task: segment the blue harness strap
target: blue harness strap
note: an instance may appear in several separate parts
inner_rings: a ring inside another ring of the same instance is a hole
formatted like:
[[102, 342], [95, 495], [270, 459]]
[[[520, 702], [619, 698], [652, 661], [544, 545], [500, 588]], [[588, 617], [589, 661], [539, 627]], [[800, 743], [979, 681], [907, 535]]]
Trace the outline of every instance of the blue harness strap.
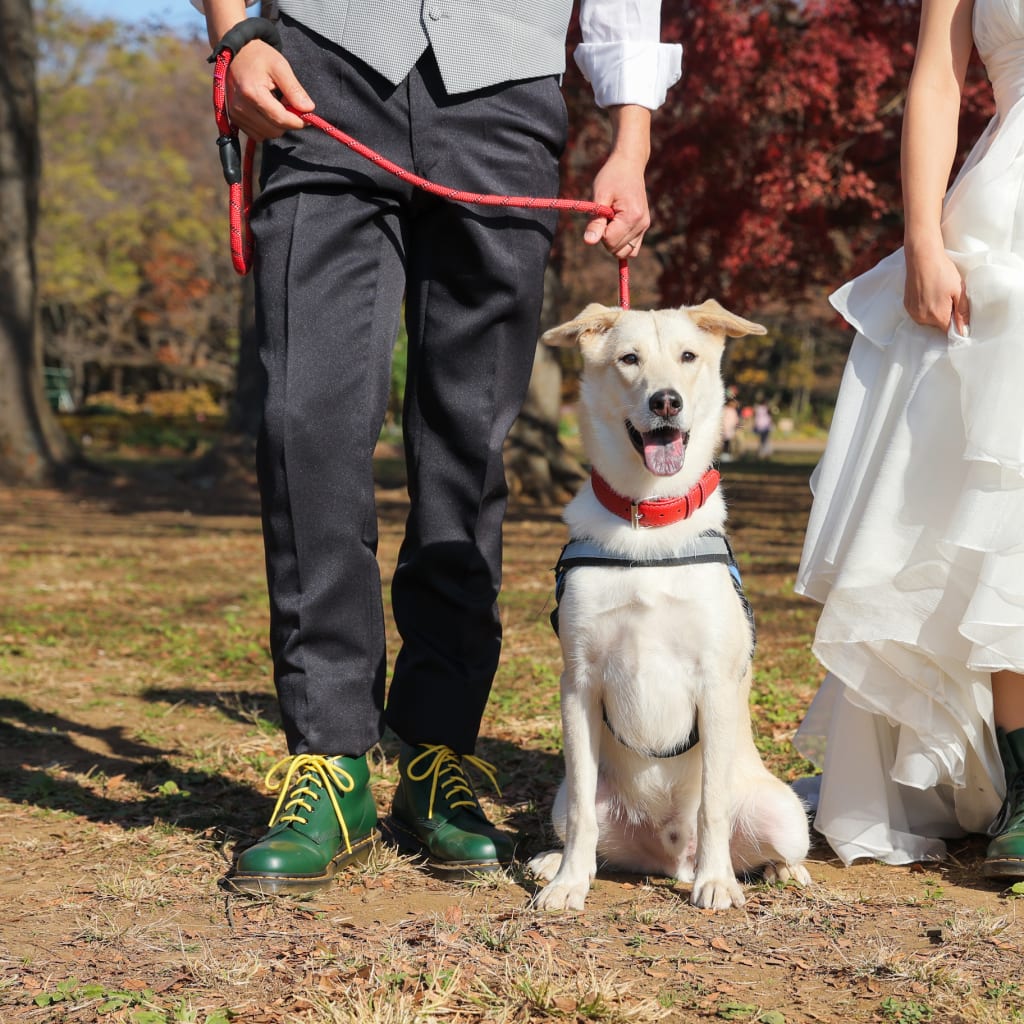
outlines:
[[693, 748], [700, 741], [698, 726], [696, 719], [688, 737], [671, 750], [658, 752], [626, 744], [616, 733], [609, 720], [606, 709], [602, 704], [603, 721], [609, 732], [619, 744], [636, 753], [649, 757], [659, 759], [667, 759], [679, 756]]
[[732, 582], [746, 614], [752, 633], [751, 654], [757, 641], [753, 610], [743, 591], [741, 575], [732, 550], [725, 535], [716, 531], [707, 531], [691, 539], [686, 546], [672, 556], [656, 559], [632, 560], [608, 551], [596, 542], [585, 540], [572, 540], [564, 546], [554, 569], [555, 579], [555, 606], [550, 616], [553, 629], [558, 636], [558, 604], [564, 591], [566, 576], [571, 569], [584, 566], [594, 566], [625, 569], [640, 568], [673, 567], [713, 563], [725, 564], [728, 568]]
[[[555, 605], [550, 617], [553, 629], [558, 634], [558, 604], [564, 591], [567, 574], [572, 568], [592, 566], [624, 569], [670, 567], [715, 563], [727, 565], [734, 588], [740, 600], [751, 629], [751, 657], [756, 643], [756, 631], [753, 610], [743, 591], [741, 576], [731, 548], [724, 534], [716, 531], [708, 531], [691, 539], [686, 546], [672, 556], [656, 559], [632, 560], [608, 551], [594, 541], [574, 540], [564, 546], [555, 567]], [[669, 751], [659, 752], [639, 749], [624, 743], [616, 733], [609, 720], [606, 709], [602, 707], [604, 723], [613, 737], [622, 745], [646, 756], [657, 758], [677, 757], [691, 749], [699, 742], [698, 726], [696, 722], [687, 738]]]

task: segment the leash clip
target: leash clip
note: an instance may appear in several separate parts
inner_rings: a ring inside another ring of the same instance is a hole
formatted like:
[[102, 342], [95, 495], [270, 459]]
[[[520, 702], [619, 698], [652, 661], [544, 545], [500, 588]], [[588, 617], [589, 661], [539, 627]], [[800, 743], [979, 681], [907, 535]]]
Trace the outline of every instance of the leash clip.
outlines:
[[234, 185], [242, 182], [242, 166], [240, 145], [237, 135], [221, 135], [216, 140], [219, 150], [220, 159], [224, 178], [227, 184]]

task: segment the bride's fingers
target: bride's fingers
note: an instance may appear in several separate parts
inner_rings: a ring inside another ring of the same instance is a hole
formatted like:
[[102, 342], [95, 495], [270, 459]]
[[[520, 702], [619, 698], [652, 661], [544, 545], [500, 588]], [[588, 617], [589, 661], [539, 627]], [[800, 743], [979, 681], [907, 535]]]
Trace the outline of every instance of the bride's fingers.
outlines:
[[969, 317], [970, 313], [969, 304], [965, 289], [962, 289], [960, 294], [953, 308], [953, 320], [957, 330], [961, 335], [966, 335], [969, 327]]

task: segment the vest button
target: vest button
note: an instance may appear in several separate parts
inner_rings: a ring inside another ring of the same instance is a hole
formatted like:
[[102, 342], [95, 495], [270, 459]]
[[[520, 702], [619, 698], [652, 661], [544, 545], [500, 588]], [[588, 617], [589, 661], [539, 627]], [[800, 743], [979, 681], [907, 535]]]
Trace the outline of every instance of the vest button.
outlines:
[[436, 21], [440, 19], [442, 14], [441, 9], [437, 6], [431, 6], [428, 11], [428, 16], [431, 20]]

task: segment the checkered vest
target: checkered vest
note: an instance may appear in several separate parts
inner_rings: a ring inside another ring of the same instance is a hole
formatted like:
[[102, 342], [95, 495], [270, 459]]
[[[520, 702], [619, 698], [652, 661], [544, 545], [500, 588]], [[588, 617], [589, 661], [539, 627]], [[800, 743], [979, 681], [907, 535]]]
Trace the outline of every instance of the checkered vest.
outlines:
[[565, 38], [573, 0], [345, 0], [279, 0], [278, 9], [361, 59], [396, 85], [402, 81], [428, 46], [432, 48], [449, 94], [465, 92], [504, 82], [563, 73], [565, 66]]

